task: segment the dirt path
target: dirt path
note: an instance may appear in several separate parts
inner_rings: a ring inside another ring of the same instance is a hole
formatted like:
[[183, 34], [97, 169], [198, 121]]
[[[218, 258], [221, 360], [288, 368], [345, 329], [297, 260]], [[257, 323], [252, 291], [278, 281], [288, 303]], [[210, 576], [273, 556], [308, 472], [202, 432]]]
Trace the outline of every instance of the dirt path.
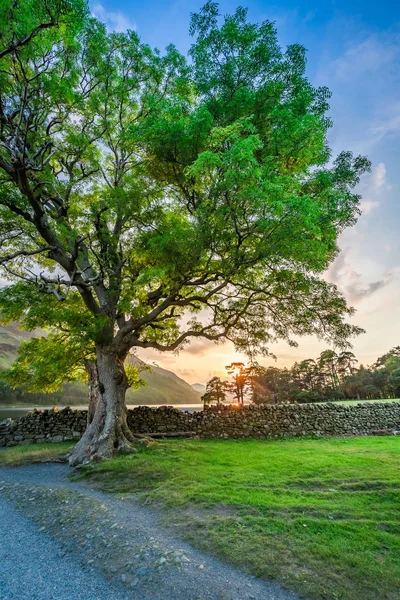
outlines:
[[[67, 478], [69, 468], [62, 464], [45, 464], [14, 468], [0, 468], [0, 510], [7, 511], [8, 548], [0, 556], [0, 596], [6, 599], [23, 598], [27, 600], [62, 600], [67, 597], [61, 589], [53, 590], [51, 584], [40, 591], [41, 595], [34, 595], [36, 585], [40, 585], [49, 563], [45, 557], [39, 565], [29, 558], [48, 550], [55, 554], [61, 581], [67, 579], [70, 589], [70, 598], [101, 600], [106, 596], [111, 600], [247, 600], [296, 600], [296, 596], [272, 582], [265, 582], [244, 574], [212, 557], [199, 552], [173, 536], [163, 528], [154, 512], [130, 500], [122, 500], [92, 489], [83, 483], [72, 483]], [[33, 591], [17, 594], [9, 577], [13, 564], [19, 574], [17, 579], [25, 580], [28, 570]], [[88, 586], [84, 597], [73, 593], [75, 585]], [[101, 595], [104, 585], [108, 586], [108, 596]], [[19, 518], [15, 518], [16, 510], [24, 514]], [[31, 547], [40, 549], [32, 554]], [[94, 586], [92, 594], [89, 583]]]

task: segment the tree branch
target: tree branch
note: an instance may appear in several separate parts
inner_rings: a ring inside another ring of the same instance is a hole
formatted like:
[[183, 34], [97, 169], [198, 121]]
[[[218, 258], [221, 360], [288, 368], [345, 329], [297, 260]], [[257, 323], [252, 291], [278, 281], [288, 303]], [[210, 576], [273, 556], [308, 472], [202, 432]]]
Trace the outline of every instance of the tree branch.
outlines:
[[0, 265], [1, 265], [14, 259], [20, 256], [30, 256], [42, 253], [51, 250], [55, 249], [54, 248], [53, 246], [47, 246], [45, 247], [31, 251], [19, 251], [12, 254], [7, 255], [3, 256], [0, 256]]
[[42, 23], [35, 28], [32, 32], [23, 39], [14, 43], [9, 44], [6, 48], [0, 51], [0, 59], [9, 54], [12, 54], [17, 49], [27, 45], [32, 39], [38, 35], [40, 31], [53, 27], [57, 26], [55, 21], [53, 18], [50, 22]]

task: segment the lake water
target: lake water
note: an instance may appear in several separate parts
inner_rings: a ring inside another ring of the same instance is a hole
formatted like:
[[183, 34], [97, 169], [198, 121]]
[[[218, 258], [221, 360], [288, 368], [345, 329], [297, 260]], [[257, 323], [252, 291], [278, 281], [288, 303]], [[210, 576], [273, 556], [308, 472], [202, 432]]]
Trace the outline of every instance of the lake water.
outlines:
[[[0, 407], [0, 422], [7, 418], [17, 419], [23, 416], [34, 409], [33, 407]], [[195, 412], [199, 411], [203, 409], [203, 404], [192, 404], [190, 405], [176, 405], [175, 408], [182, 411]], [[77, 409], [82, 410], [87, 409], [87, 406], [82, 405], [80, 406], [72, 406], [73, 411]], [[43, 409], [49, 409], [53, 406], [39, 406], [36, 408]], [[136, 405], [127, 405], [131, 409], [136, 408]], [[152, 405], [153, 408], [163, 405]], [[63, 406], [58, 406], [59, 410], [62, 410]]]

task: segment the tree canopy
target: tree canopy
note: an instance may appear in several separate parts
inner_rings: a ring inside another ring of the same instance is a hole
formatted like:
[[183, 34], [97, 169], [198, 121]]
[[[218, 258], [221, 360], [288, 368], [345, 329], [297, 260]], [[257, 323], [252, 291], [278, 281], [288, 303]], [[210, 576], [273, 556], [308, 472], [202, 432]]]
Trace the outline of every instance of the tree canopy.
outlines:
[[[320, 277], [337, 253], [337, 234], [357, 220], [360, 196], [353, 190], [370, 162], [347, 151], [332, 159], [326, 138], [331, 122], [327, 115], [329, 94], [327, 88], [314, 88], [307, 79], [305, 49], [297, 43], [281, 50], [273, 23], [251, 24], [243, 7], [221, 20], [216, 2], [209, 2], [191, 18], [192, 45], [188, 60], [171, 44], [163, 54], [143, 43], [136, 32], [108, 33], [104, 25], [91, 17], [80, 1], [35, 2], [3, 3], [1, 21], [9, 23], [0, 42], [0, 211], [1, 270], [10, 283], [0, 293], [8, 307], [2, 318], [18, 318], [28, 327], [44, 325], [43, 299], [49, 314], [61, 314], [62, 328], [87, 341], [95, 355], [102, 391], [97, 422], [79, 444], [86, 456], [109, 455], [115, 447], [127, 447], [127, 425], [117, 432], [111, 414], [121, 423], [127, 381], [122, 362], [131, 348], [153, 348], [163, 351], [179, 350], [193, 338], [230, 339], [237, 348], [251, 353], [266, 352], [271, 341], [280, 337], [293, 343], [293, 335], [315, 334], [341, 346], [361, 330], [345, 320], [353, 313], [336, 287]], [[108, 441], [99, 448], [100, 431]]]

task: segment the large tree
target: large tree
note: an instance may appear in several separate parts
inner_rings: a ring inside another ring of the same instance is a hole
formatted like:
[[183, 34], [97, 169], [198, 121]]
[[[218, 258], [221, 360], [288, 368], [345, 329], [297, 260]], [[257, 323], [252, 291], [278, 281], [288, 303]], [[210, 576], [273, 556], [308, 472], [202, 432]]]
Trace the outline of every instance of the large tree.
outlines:
[[324, 88], [314, 88], [305, 76], [305, 50], [299, 44], [280, 49], [273, 23], [249, 24], [243, 7], [220, 21], [217, 3], [209, 2], [191, 20], [192, 45], [189, 62], [171, 45], [163, 55], [142, 43], [135, 32], [109, 34], [101, 23], [89, 17], [78, 0], [4, 0], [1, 7], [0, 68], [0, 230], [2, 274], [9, 279], [7, 300], [26, 321], [35, 309], [31, 290], [46, 297], [50, 311], [65, 303], [62, 322], [91, 343], [99, 377], [100, 397], [93, 420], [70, 456], [72, 465], [112, 455], [115, 449], [129, 449], [133, 438], [126, 424], [125, 394], [128, 383], [123, 362], [131, 348], [154, 348], [161, 351], [179, 350], [193, 338], [231, 339], [238, 349], [262, 353], [270, 341], [280, 337], [292, 342], [292, 335], [316, 334], [339, 346], [360, 330], [345, 321], [352, 312], [336, 288], [320, 276], [337, 253], [337, 234], [357, 220], [359, 199], [353, 188], [370, 165], [367, 160], [344, 151], [332, 162], [326, 136], [331, 123], [327, 116], [329, 92]]

